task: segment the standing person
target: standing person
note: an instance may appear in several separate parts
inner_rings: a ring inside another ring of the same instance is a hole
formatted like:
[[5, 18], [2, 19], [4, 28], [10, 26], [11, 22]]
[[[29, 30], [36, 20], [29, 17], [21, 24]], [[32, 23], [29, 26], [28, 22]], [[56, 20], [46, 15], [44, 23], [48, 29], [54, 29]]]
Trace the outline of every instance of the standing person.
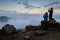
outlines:
[[49, 14], [49, 20], [52, 19], [54, 18], [52, 18], [53, 14], [53, 7], [52, 7], [48, 10]]
[[46, 24], [48, 21], [48, 13], [47, 12], [43, 15], [44, 21]]

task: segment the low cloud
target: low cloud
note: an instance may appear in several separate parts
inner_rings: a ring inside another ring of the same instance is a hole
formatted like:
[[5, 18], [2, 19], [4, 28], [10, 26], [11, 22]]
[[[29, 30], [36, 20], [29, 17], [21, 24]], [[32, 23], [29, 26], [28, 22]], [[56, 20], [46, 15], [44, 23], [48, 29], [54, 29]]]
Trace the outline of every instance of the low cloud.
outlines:
[[11, 18], [6, 16], [0, 16], [0, 22], [9, 22], [7, 21], [11, 20]]

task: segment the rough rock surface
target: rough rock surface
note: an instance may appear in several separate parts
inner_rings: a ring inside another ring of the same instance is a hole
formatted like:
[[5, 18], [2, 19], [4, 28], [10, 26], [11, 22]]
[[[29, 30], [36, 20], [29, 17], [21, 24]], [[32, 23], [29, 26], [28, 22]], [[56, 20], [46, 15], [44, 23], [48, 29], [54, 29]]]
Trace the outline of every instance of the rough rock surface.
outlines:
[[2, 32], [8, 34], [13, 33], [17, 30], [16, 29], [13, 25], [6, 24], [6, 25], [2, 27]]

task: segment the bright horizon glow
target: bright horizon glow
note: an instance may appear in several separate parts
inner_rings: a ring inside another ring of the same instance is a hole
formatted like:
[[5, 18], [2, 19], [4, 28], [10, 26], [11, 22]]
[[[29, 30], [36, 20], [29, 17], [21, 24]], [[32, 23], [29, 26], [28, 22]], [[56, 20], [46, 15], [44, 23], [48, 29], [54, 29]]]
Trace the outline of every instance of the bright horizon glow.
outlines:
[[[47, 10], [16, 10], [18, 11], [14, 11], [10, 12], [12, 11], [8, 12], [0, 12], [1, 13], [8, 13], [15, 14], [13, 13], [22, 14], [44, 14], [44, 13], [49, 11]], [[54, 10], [54, 14], [60, 14], [60, 10]]]
[[[31, 11], [25, 10], [18, 10], [17, 12], [18, 14], [23, 13], [24, 15], [24, 13], [28, 14], [26, 13], [33, 14], [44, 14], [44, 13], [49, 11], [47, 10], [29, 10]], [[60, 10], [54, 10], [54, 14], [60, 14]]]

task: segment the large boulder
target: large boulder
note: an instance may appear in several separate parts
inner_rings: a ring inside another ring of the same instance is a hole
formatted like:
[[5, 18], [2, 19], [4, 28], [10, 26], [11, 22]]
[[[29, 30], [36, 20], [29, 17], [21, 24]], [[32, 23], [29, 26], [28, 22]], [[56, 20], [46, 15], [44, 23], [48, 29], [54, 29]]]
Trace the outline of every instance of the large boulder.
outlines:
[[12, 25], [6, 24], [6, 25], [2, 27], [2, 33], [5, 34], [15, 33], [16, 32], [16, 28]]
[[29, 25], [27, 26], [26, 26], [25, 30], [28, 31], [33, 31], [41, 29], [38, 27], [40, 26], [35, 26]]
[[52, 25], [56, 24], [56, 20], [50, 20], [48, 21], [50, 24], [54, 24]]
[[40, 28], [44, 30], [47, 30], [48, 28], [48, 22], [46, 23], [43, 21], [41, 21], [41, 25]]
[[58, 24], [57, 24], [56, 20], [52, 19], [50, 20], [46, 23], [43, 21], [41, 21], [41, 28], [45, 30], [48, 30], [48, 28], [56, 28]]

